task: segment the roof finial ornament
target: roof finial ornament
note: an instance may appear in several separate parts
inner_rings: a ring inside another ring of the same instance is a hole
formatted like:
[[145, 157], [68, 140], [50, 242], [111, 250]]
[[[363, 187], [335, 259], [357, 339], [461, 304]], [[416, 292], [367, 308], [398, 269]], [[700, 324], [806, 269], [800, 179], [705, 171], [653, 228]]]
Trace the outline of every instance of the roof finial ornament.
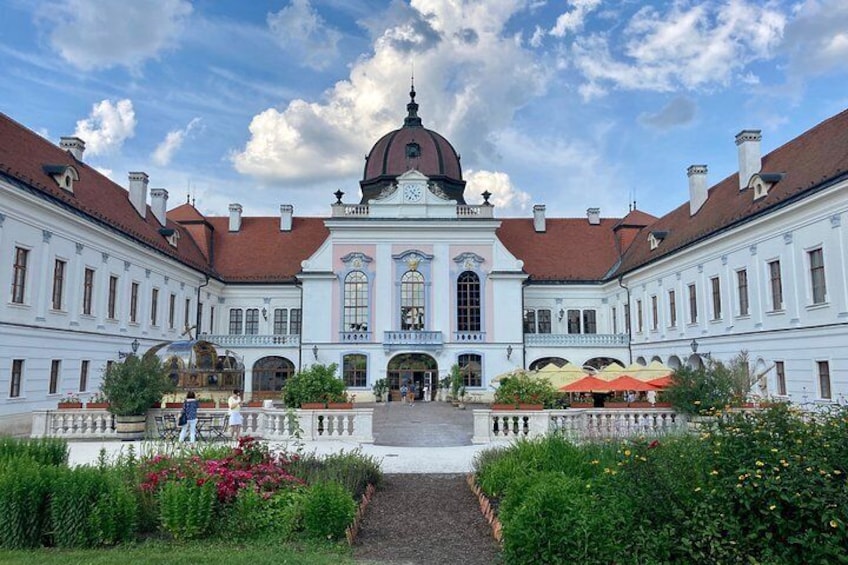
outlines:
[[421, 118], [417, 115], [418, 105], [415, 101], [416, 92], [414, 86], [414, 69], [411, 78], [410, 101], [407, 105], [408, 114], [404, 121], [404, 127], [421, 127], [422, 123]]

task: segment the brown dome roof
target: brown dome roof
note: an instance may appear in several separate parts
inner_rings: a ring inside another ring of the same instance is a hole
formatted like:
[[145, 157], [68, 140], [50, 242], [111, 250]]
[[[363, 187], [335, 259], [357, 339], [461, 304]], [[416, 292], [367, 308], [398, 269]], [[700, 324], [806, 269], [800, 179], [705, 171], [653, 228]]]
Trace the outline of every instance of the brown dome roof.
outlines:
[[362, 190], [362, 204], [374, 199], [394, 183], [397, 177], [411, 169], [417, 170], [428, 177], [441, 188], [448, 197], [464, 204], [463, 194], [465, 183], [462, 179], [462, 175], [459, 156], [451, 144], [440, 134], [422, 126], [421, 118], [417, 115], [418, 105], [415, 101], [414, 86], [410, 92], [411, 101], [407, 104], [408, 114], [401, 128], [388, 133], [378, 140], [366, 158], [363, 179], [360, 183]]

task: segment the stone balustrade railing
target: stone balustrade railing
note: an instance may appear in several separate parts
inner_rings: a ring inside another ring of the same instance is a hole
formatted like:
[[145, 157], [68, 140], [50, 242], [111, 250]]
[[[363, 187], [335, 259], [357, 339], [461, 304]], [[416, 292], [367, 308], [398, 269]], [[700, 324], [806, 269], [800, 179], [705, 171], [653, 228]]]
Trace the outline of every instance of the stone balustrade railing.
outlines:
[[[373, 408], [301, 410], [290, 410], [271, 408], [242, 408], [244, 419], [242, 434], [268, 440], [290, 440], [299, 439], [312, 441], [331, 440], [341, 440], [362, 443], [373, 443]], [[63, 437], [69, 439], [116, 439], [114, 416], [104, 409], [65, 409], [33, 411], [32, 437]], [[180, 409], [150, 409], [147, 414], [147, 424], [148, 436], [155, 439], [160, 437], [157, 421], [167, 414], [177, 416]], [[222, 421], [227, 412], [225, 409], [200, 409], [199, 415]]]
[[576, 441], [644, 436], [658, 436], [686, 429], [686, 419], [672, 410], [657, 408], [615, 408], [611, 409], [521, 410], [474, 410], [474, 431], [472, 441], [478, 444], [542, 436], [549, 433], [557, 433]]

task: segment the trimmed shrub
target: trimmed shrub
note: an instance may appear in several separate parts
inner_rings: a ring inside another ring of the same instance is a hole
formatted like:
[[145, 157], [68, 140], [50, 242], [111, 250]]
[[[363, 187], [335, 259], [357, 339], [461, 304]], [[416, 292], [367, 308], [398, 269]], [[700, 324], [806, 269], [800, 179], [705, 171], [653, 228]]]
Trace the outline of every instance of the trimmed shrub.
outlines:
[[340, 483], [330, 482], [315, 484], [308, 488], [303, 505], [303, 527], [307, 536], [322, 539], [340, 539], [344, 537], [346, 528], [352, 523], [355, 516], [356, 504], [348, 491]]
[[61, 438], [24, 438], [0, 437], [0, 462], [21, 457], [26, 457], [41, 464], [57, 466], [66, 465], [69, 457], [69, 449], [66, 440]]
[[287, 379], [282, 391], [282, 398], [287, 407], [299, 408], [302, 403], [340, 401], [345, 398], [345, 386], [343, 381], [336, 376], [338, 365], [334, 363], [327, 366], [320, 364], [315, 364]]

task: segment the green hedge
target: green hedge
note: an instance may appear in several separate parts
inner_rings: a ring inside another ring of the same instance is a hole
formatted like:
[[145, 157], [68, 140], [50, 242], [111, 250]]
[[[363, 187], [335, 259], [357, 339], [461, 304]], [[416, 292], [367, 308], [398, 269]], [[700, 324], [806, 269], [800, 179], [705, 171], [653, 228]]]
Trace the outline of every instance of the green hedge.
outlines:
[[57, 438], [19, 438], [0, 436], [0, 463], [13, 459], [23, 457], [31, 459], [41, 464], [58, 466], [67, 464], [69, 453], [69, 448], [65, 439]]

